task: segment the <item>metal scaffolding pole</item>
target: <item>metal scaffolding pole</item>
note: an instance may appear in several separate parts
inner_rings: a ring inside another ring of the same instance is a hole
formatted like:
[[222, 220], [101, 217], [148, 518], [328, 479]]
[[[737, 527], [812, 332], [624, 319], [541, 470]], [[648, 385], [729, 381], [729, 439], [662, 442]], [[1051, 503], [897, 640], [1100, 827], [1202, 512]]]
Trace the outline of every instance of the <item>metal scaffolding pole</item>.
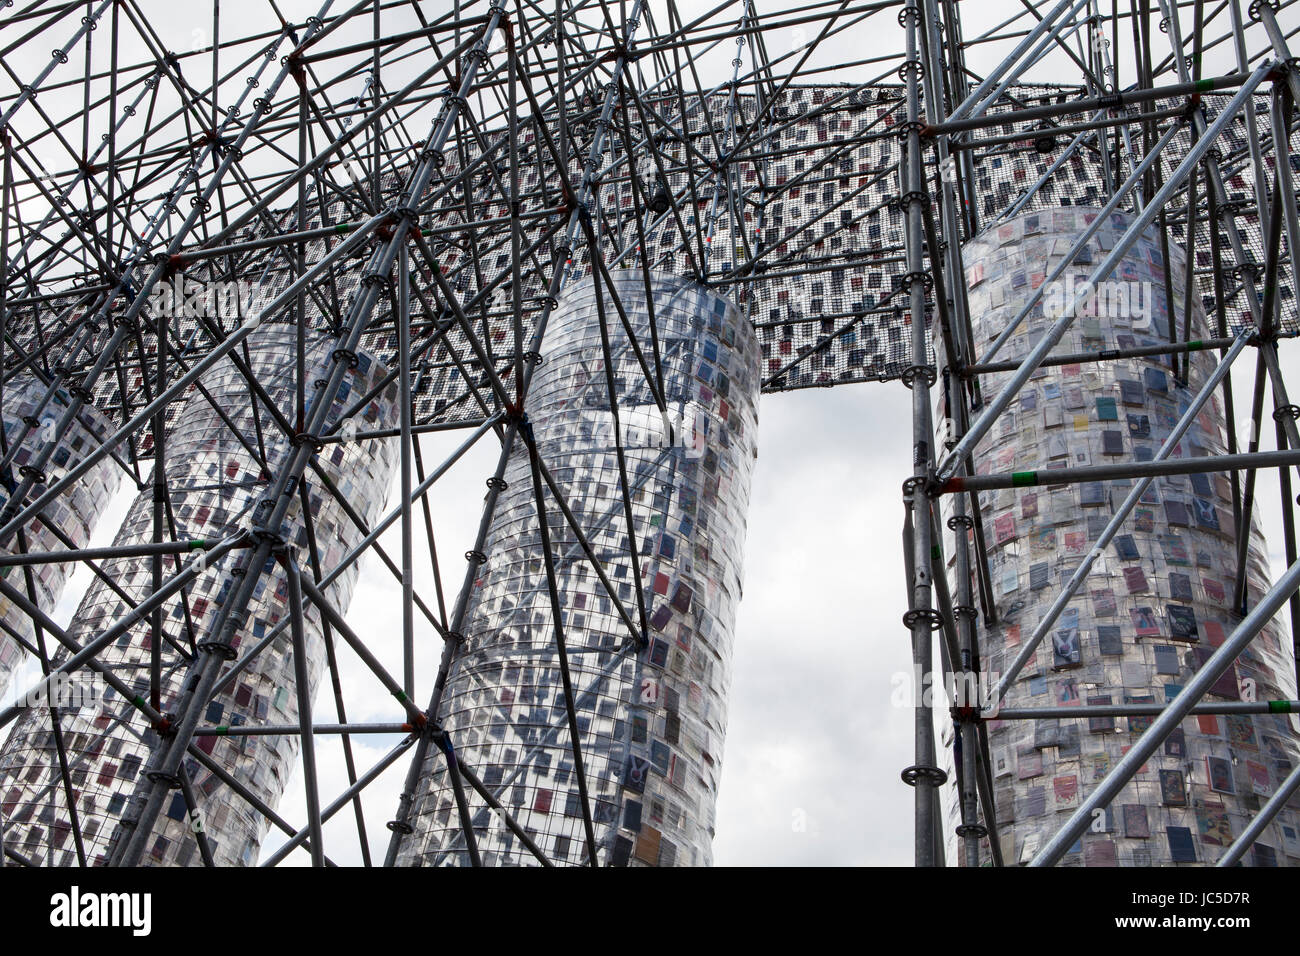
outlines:
[[[922, 254], [923, 232], [922, 205], [927, 202], [921, 148], [920, 93], [922, 65], [919, 55], [920, 10], [911, 5], [904, 7], [901, 18], [907, 37], [905, 68], [907, 118], [904, 125], [905, 147], [900, 173], [900, 190], [906, 218], [907, 275], [912, 333], [910, 373], [904, 380], [911, 390], [913, 422], [913, 476], [905, 486], [905, 502], [911, 527], [911, 554], [909, 608], [903, 623], [911, 631], [913, 672], [924, 674], [933, 670], [932, 633], [943, 620], [932, 606], [931, 553], [931, 502], [922, 490], [933, 469], [932, 429], [930, 419], [930, 387], [934, 380], [934, 370], [927, 362], [927, 343], [925, 334], [926, 284]], [[915, 866], [935, 866], [942, 848], [935, 843], [938, 828], [937, 795], [947, 776], [937, 767], [932, 709], [923, 696], [914, 702], [915, 747], [913, 764], [903, 771], [903, 781], [914, 788], [915, 820]]]

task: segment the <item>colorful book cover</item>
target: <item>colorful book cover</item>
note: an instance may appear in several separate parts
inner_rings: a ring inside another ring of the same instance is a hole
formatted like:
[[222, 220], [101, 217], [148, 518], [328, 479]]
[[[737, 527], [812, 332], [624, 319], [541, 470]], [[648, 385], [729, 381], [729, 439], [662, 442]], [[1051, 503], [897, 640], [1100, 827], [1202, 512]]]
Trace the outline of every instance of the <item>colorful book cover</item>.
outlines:
[[1090, 769], [1089, 783], [1100, 783], [1110, 771], [1111, 765], [1109, 754], [1105, 752], [1090, 755], [1087, 765]]
[[1166, 831], [1172, 862], [1196, 862], [1195, 846], [1190, 828], [1184, 827], [1170, 826]]
[[1166, 739], [1164, 746], [1164, 755], [1178, 758], [1182, 758], [1186, 756], [1186, 737], [1182, 726], [1174, 729]]
[[1151, 835], [1149, 824], [1147, 806], [1139, 804], [1128, 804], [1122, 806], [1123, 830], [1124, 837], [1132, 839], [1149, 839]]
[[1078, 806], [1079, 800], [1078, 775], [1071, 774], [1054, 777], [1053, 782], [1054, 804], [1056, 811], [1072, 809]]
[[1207, 778], [1210, 789], [1218, 793], [1235, 794], [1236, 790], [1233, 779], [1231, 760], [1223, 757], [1210, 755], [1205, 758], [1207, 766]]
[[1258, 751], [1258, 741], [1252, 716], [1248, 714], [1228, 714], [1226, 718], [1229, 742], [1236, 746], [1253, 751]]
[[1064, 628], [1054, 631], [1052, 639], [1053, 659], [1053, 666], [1058, 669], [1078, 666], [1081, 661], [1080, 636], [1078, 628]]
[[1123, 574], [1127, 591], [1131, 594], [1146, 593], [1148, 590], [1148, 583], [1143, 569], [1139, 567], [1128, 567], [1123, 569]]
[[1150, 637], [1160, 635], [1160, 630], [1155, 613], [1151, 607], [1136, 607], [1129, 610], [1138, 637]]
[[1017, 779], [1024, 780], [1040, 776], [1042, 772], [1042, 758], [1041, 751], [1034, 749], [1020, 751], [1017, 756]]
[[1271, 795], [1272, 789], [1267, 766], [1260, 762], [1247, 759], [1245, 763], [1247, 774], [1251, 782], [1252, 790], [1256, 795], [1265, 796]]
[[1184, 777], [1182, 771], [1170, 770], [1160, 770], [1160, 782], [1162, 797], [1162, 803], [1167, 806], [1187, 806], [1187, 795]]
[[[1149, 714], [1144, 716], [1131, 716], [1127, 718], [1129, 730], [1134, 734], [1144, 733], [1151, 725], [1155, 718]], [[1126, 696], [1125, 702], [1131, 704], [1147, 704], [1154, 703], [1154, 696], [1150, 694], [1133, 694]]]
[[1226, 847], [1231, 845], [1233, 841], [1231, 825], [1227, 813], [1222, 806], [1201, 805], [1194, 808], [1201, 842], [1213, 846]]
[[1195, 613], [1193, 608], [1189, 606], [1173, 604], [1167, 604], [1166, 609], [1167, 620], [1169, 624], [1170, 634], [1173, 639], [1194, 642], [1199, 639]]

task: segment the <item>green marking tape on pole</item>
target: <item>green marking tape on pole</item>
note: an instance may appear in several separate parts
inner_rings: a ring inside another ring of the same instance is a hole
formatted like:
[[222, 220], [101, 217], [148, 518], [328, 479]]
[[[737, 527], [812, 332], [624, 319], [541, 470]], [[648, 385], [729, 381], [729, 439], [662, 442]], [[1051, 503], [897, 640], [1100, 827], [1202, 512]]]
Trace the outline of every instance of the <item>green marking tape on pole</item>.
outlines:
[[336, 233], [346, 233], [351, 231], [355, 228], [354, 225], [346, 223], [341, 223], [334, 226]]
[[132, 704], [141, 710], [146, 710], [146, 704], [141, 696], [138, 695], [131, 700]]
[[1203, 79], [1196, 82], [1196, 88], [1198, 92], [1212, 92], [1215, 88], [1215, 79]]
[[931, 554], [932, 560], [938, 560], [940, 557], [940, 547], [936, 544], [931, 547]]
[[190, 550], [200, 550], [207, 547], [207, 543], [205, 539], [197, 539], [191, 541], [189, 544]]
[[217, 736], [224, 736], [228, 735], [229, 731], [229, 726], [225, 725], [214, 727]]
[[1201, 350], [1205, 347], [1204, 344], [1201, 340], [1190, 340], [1187, 344], [1188, 351], [1197, 351]]
[[408, 698], [404, 691], [400, 691], [393, 692], [393, 695], [399, 702], [404, 703], [408, 702]]
[[1011, 478], [1013, 487], [1037, 486], [1038, 482], [1038, 473], [1035, 471], [1013, 472]]
[[1292, 712], [1290, 701], [1284, 700], [1271, 700], [1268, 703], [1270, 713], [1288, 713]]

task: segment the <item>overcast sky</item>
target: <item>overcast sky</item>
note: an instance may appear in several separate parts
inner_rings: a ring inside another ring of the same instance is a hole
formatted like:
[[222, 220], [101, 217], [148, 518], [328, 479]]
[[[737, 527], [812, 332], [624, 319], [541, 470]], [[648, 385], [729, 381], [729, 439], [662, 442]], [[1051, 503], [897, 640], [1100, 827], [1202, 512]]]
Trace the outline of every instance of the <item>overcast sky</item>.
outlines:
[[[717, 817], [717, 864], [911, 864], [912, 791], [899, 780], [900, 769], [913, 762], [911, 711], [891, 705], [892, 680], [910, 669], [909, 637], [901, 622], [906, 605], [901, 544], [901, 483], [910, 472], [910, 393], [898, 382], [768, 395], [761, 400], [757, 463], [746, 546], [744, 591], [736, 631], [734, 679]], [[472, 545], [485, 480], [495, 464], [496, 448], [485, 440], [451, 470], [432, 499], [446, 580], [460, 580], [461, 554]], [[391, 670], [400, 673], [400, 588], [378, 560], [367, 558], [348, 618]], [[399, 716], [355, 658], [343, 652], [344, 684], [353, 721], [392, 721]], [[381, 855], [407, 761], [404, 757], [365, 793], [370, 840]], [[180, 49], [211, 15], [188, 12], [207, 5], [150, 4], [153, 25]], [[826, 50], [832, 58], [897, 52], [903, 37], [890, 15], [890, 30], [861, 31]], [[961, 4], [968, 38], [1022, 7], [1018, 0], [985, 0]], [[325, 802], [347, 786], [338, 740], [318, 738]], [[326, 847], [338, 862], [360, 862], [350, 812], [326, 826]], [[426, 700], [440, 650], [431, 631], [422, 630], [416, 700]], [[1278, 528], [1276, 478], [1270, 473], [1261, 476], [1259, 493], [1265, 529]], [[279, 810], [291, 822], [305, 819], [300, 774], [293, 775]], [[355, 740], [358, 766], [368, 767], [395, 743], [390, 737]], [[455, 435], [423, 439], [426, 463], [441, 460], [460, 439]], [[108, 542], [134, 490], [119, 495], [96, 536]], [[65, 594], [59, 616], [69, 619], [88, 576], [80, 573]], [[417, 547], [417, 588], [432, 596], [431, 577]], [[287, 1], [280, 6], [290, 16], [314, 13], [319, 4]], [[769, 53], [811, 37], [768, 38]], [[1276, 573], [1281, 567], [1280, 532], [1269, 538]], [[1237, 377], [1239, 401], [1248, 407], [1250, 381]], [[332, 720], [331, 706], [322, 694], [320, 718]], [[1077, 81], [1077, 70], [1061, 67], [1061, 80]], [[31, 60], [38, 71], [49, 51], [42, 49]], [[396, 531], [383, 543], [398, 554]], [[704, 4], [683, 3], [687, 15]], [[1284, 346], [1284, 364], [1297, 365]], [[781, 5], [759, 2], [762, 11]]]

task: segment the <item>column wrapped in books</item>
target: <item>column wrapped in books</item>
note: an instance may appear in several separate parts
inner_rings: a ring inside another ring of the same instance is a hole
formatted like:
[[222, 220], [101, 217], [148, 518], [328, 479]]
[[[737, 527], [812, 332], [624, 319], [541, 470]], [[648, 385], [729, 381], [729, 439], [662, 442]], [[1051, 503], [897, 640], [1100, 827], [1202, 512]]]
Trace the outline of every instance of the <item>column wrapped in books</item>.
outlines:
[[[697, 865], [710, 863], [747, 510], [755, 447], [759, 354], [753, 327], [729, 299], [684, 279], [655, 275], [648, 304], [640, 271], [616, 272], [615, 286], [650, 377], [645, 374], [607, 288], [603, 292], [613, 369], [606, 370], [594, 284], [585, 278], [563, 297], [553, 316], [527, 408], [538, 451], [609, 576], [613, 594], [606, 590], [548, 491], [546, 510], [600, 865]], [[440, 713], [458, 752], [553, 862], [582, 865], [588, 858], [529, 460], [522, 440], [513, 452], [457, 654]], [[433, 752], [422, 771], [413, 814], [414, 831], [403, 840], [400, 861], [411, 866], [468, 863], [445, 757]], [[529, 864], [536, 861], [475, 793], [469, 793], [476, 837], [485, 862]], [[614, 603], [619, 602], [640, 629], [636, 589], [642, 592], [647, 619], [645, 647], [638, 648]], [[629, 541], [615, 440], [624, 446], [634, 533]], [[662, 413], [654, 397], [661, 374], [668, 415]], [[613, 373], [615, 394], [612, 402], [606, 372]], [[650, 336], [650, 304], [658, 339]]]
[[[62, 551], [88, 547], [93, 530], [119, 484], [122, 467], [110, 456], [103, 458], [61, 495], [44, 508], [42, 514], [10, 539], [2, 550], [6, 553]], [[47, 384], [26, 373], [6, 382], [3, 391], [3, 418], [7, 462], [0, 471], [0, 481], [4, 486], [3, 501], [8, 501], [32, 466], [32, 460], [55, 435], [59, 420], [70, 405], [70, 395], [64, 387], [51, 390]], [[6, 692], [21, 693], [42, 676], [35, 656], [26, 649], [39, 647], [29, 614], [0, 594], [0, 700], [4, 700]], [[28, 501], [40, 495], [103, 443], [113, 429], [107, 419], [91, 405], [85, 405], [61, 436], [51, 457], [27, 497]], [[46, 614], [53, 616], [74, 563], [46, 563], [0, 569], [0, 574]], [[58, 645], [47, 635], [46, 648], [51, 655]], [[26, 670], [16, 685], [13, 674]]]
[[[1051, 469], [1151, 460], [1218, 362], [1217, 350], [1187, 354], [1187, 380], [1181, 381], [1182, 360], [1163, 355], [1040, 367], [975, 451], [977, 474], [1039, 471], [1038, 485], [979, 494], [998, 622], [989, 628], [981, 615], [980, 641], [988, 687], [996, 684], [1135, 483], [1129, 479], [1052, 485]], [[1003, 699], [1004, 708], [1164, 704], [1179, 693], [1239, 620], [1233, 600], [1237, 550], [1230, 477], [1222, 472], [1156, 478]], [[1187, 717], [1062, 861], [1068, 866], [1214, 864], [1298, 760], [1296, 718], [1271, 713], [1202, 715]], [[988, 721], [999, 839], [1006, 864], [1027, 863], [1151, 722], [1150, 716]], [[1187, 267], [1176, 235], [1165, 245], [1154, 228], [1143, 234], [1089, 298], [1056, 350], [1062, 354], [1168, 343], [1173, 320], [1178, 338], [1202, 339], [1211, 334], [1201, 300], [1183, 303]], [[1034, 211], [993, 227], [963, 247], [976, 352], [981, 357], [1100, 211], [1072, 207]], [[1275, 617], [1212, 689], [1205, 702], [1295, 698], [1291, 636]], [[1130, 217], [1114, 213], [1001, 349], [998, 360], [1025, 356], [1129, 226]], [[1184, 459], [1224, 453], [1227, 444], [1224, 407], [1221, 391], [1211, 397], [1171, 456]], [[1294, 806], [1284, 809], [1246, 857], [1246, 863], [1300, 865], [1299, 816]], [[1246, 552], [1246, 604], [1256, 603], [1268, 586], [1267, 551], [1257, 522], [1251, 524]], [[1012, 373], [981, 376], [983, 395], [996, 395]], [[949, 802], [948, 833], [959, 823], [956, 800]]]
[[[192, 390], [168, 433], [165, 454], [168, 487], [178, 540], [223, 539], [252, 524], [251, 515], [270, 487], [270, 476], [292, 450], [291, 441], [252, 392], [233, 362], [225, 359], [200, 379], [208, 397]], [[150, 732], [137, 712], [111, 691], [101, 705], [63, 718], [82, 838], [89, 863], [103, 862], [149, 756]], [[46, 711], [21, 717], [0, 754], [0, 791], [9, 845], [37, 863], [75, 863], [74, 841]], [[205, 708], [203, 725], [298, 724], [293, 658], [288, 622], [288, 585], [284, 569], [271, 561], [264, 570], [237, 641], [243, 652], [280, 627], [280, 635]], [[203, 639], [232, 586], [239, 554], [231, 554], [208, 569], [185, 593], [164, 605], [162, 709], [169, 713], [178, 697], [195, 643]], [[184, 763], [191, 778], [217, 865], [254, 864], [268, 825], [266, 818], [192, 757]], [[317, 459], [327, 477], [369, 526], [381, 515], [397, 457], [394, 439], [363, 439], [326, 444]], [[274, 808], [294, 767], [299, 741], [294, 735], [195, 737], [195, 743], [221, 768]], [[296, 418], [297, 332], [291, 325], [270, 325], [249, 336], [248, 355], [254, 375], [285, 420]], [[364, 536], [328, 489], [309, 471], [305, 478], [314, 538], [323, 571], [328, 573]], [[200, 861], [183, 796], [179, 789], [170, 798], [142, 862], [155, 865], [197, 865]], [[99, 656], [148, 700], [152, 633], [147, 617]], [[81, 644], [91, 640], [128, 609], [125, 599], [97, 579], [86, 593], [69, 632]], [[331, 409], [332, 423], [377, 385], [388, 371], [370, 355], [360, 353]], [[107, 573], [134, 603], [150, 595], [152, 582], [150, 558], [119, 558], [103, 562]], [[354, 434], [396, 425], [397, 385], [391, 382], [352, 416]], [[135, 499], [115, 539], [118, 544], [145, 542], [153, 538], [152, 487]], [[307, 395], [312, 397], [338, 343], [334, 337], [312, 332], [307, 339]], [[325, 664], [321, 618], [313, 606], [304, 616], [312, 686]], [[307, 520], [295, 503], [281, 532], [309, 574]], [[325, 591], [337, 608], [346, 610], [358, 572], [355, 563]], [[168, 558], [163, 572], [173, 574], [178, 566]]]

